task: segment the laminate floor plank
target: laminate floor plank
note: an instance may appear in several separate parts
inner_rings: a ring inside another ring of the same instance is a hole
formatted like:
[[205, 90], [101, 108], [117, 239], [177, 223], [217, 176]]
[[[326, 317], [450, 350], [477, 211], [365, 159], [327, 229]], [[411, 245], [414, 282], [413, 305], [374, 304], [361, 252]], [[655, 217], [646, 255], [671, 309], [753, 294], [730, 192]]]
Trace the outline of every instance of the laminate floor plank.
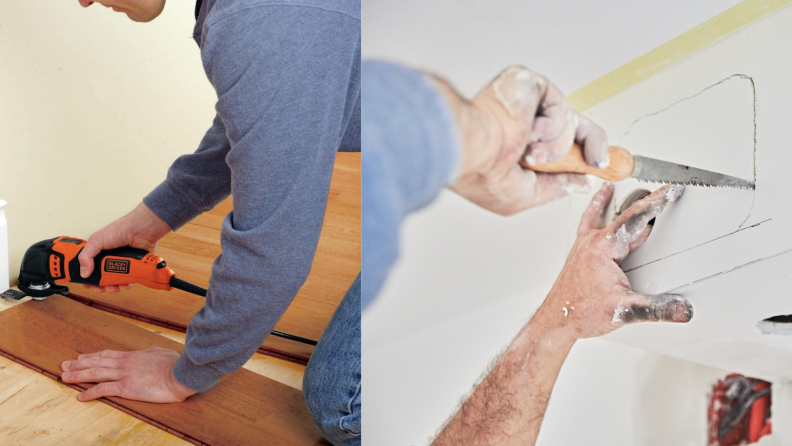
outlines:
[[[0, 428], [0, 445], [60, 446], [64, 445], [87, 446], [101, 445], [164, 446], [175, 446], [190, 445], [186, 441], [149, 424], [100, 402], [84, 403], [77, 401], [75, 390], [44, 375], [0, 356]], [[8, 299], [0, 299], [0, 312], [31, 300], [25, 298], [19, 301]], [[259, 365], [255, 370], [259, 373], [270, 375], [272, 366], [267, 367]]]
[[5, 358], [0, 357], [0, 413], [0, 444], [7, 445], [59, 446], [64, 445], [87, 446], [112, 445], [139, 446], [175, 446], [190, 445], [186, 441], [102, 403], [81, 403], [76, 398], [76, 391], [43, 375]]
[[[293, 445], [326, 444], [314, 427], [304, 405], [300, 391], [243, 369], [225, 377], [213, 390], [193, 396], [184, 402], [176, 404], [155, 404], [112, 398], [107, 399], [122, 411], [153, 421], [187, 437], [213, 445], [255, 445], [268, 444]], [[81, 354], [109, 349], [118, 350], [140, 350], [155, 345], [180, 351], [184, 347], [179, 343], [120, 320], [111, 315], [63, 297], [55, 295], [42, 302], [30, 301], [0, 312], [0, 351], [53, 376], [60, 376], [60, 364]]]

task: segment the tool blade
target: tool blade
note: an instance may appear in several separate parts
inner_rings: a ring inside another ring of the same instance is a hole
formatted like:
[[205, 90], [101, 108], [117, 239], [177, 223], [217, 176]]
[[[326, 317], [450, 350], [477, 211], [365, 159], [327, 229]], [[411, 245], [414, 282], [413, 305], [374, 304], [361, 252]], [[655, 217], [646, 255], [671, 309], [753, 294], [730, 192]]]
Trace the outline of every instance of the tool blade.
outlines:
[[10, 289], [2, 293], [0, 293], [0, 297], [8, 298], [16, 300], [19, 300], [26, 296], [26, 293], [23, 292], [18, 290], [12, 289]]
[[632, 177], [642, 181], [714, 187], [725, 187], [747, 189], [753, 190], [755, 186], [754, 182], [731, 176], [679, 164], [638, 156], [633, 156], [634, 166]]

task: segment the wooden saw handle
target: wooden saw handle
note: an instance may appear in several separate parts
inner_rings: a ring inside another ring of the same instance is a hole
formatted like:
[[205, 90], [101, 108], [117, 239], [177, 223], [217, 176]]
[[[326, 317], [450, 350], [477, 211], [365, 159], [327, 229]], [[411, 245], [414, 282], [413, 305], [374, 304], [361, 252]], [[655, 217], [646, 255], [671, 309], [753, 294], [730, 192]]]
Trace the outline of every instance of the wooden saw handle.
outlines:
[[624, 148], [616, 146], [610, 146], [609, 149], [610, 162], [609, 166], [603, 169], [599, 169], [588, 165], [584, 158], [582, 148], [577, 144], [573, 144], [566, 156], [562, 159], [556, 162], [546, 163], [530, 166], [521, 160], [521, 165], [526, 168], [539, 172], [556, 173], [576, 173], [596, 176], [605, 180], [614, 182], [621, 181], [630, 177], [634, 168], [632, 155]]

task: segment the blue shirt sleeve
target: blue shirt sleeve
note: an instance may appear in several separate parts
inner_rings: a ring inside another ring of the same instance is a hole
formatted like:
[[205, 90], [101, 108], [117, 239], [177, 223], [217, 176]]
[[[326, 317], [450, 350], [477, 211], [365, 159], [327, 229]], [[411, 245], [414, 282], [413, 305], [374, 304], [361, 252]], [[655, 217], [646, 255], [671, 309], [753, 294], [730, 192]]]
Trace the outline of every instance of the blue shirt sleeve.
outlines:
[[355, 0], [329, 2], [307, 0], [284, 2], [239, 2], [230, 0], [211, 2], [203, 9], [206, 20], [199, 37], [205, 74], [217, 92], [217, 120], [197, 153], [183, 157], [172, 166], [167, 180], [145, 200], [153, 210], [175, 228], [232, 192], [235, 207], [223, 222], [221, 234], [222, 253], [214, 263], [205, 305], [192, 319], [187, 330], [186, 345], [172, 372], [180, 383], [199, 392], [212, 388], [223, 375], [239, 369], [256, 351], [290, 303], [308, 276], [319, 238], [336, 152], [360, 148], [360, 139], [353, 134], [360, 128], [360, 32], [359, 3]]
[[212, 126], [205, 135], [195, 153], [178, 157], [169, 170], [166, 180], [143, 199], [144, 203], [173, 230], [176, 231], [201, 213], [210, 210], [231, 194], [231, 172], [225, 160], [231, 147], [226, 134], [226, 130], [220, 116], [216, 116]]
[[460, 142], [452, 114], [437, 88], [435, 81], [426, 75], [395, 64], [378, 61], [365, 61], [363, 65], [362, 194], [363, 279], [362, 290], [362, 304], [364, 309], [375, 299], [398, 255], [400, 228], [403, 220], [408, 214], [429, 204], [454, 177], [460, 162]]

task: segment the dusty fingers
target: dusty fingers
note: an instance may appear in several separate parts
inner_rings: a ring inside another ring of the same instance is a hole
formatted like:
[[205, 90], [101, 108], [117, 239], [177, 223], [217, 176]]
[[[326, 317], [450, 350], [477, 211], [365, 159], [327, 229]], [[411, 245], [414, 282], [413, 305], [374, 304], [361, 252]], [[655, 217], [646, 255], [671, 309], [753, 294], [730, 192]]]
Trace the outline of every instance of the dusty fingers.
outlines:
[[640, 322], [670, 322], [685, 323], [691, 321], [693, 314], [693, 308], [689, 301], [681, 296], [672, 294], [647, 295], [632, 293], [621, 302], [614, 311], [612, 324], [626, 324]]
[[612, 258], [620, 262], [633, 250], [640, 246], [636, 241], [645, 240], [644, 232], [649, 222], [662, 212], [665, 207], [679, 199], [684, 191], [684, 185], [665, 185], [643, 199], [638, 201], [616, 219], [605, 231], [605, 237], [612, 249]]
[[577, 130], [575, 136], [575, 140], [583, 149], [585, 161], [591, 166], [601, 169], [608, 167], [609, 163], [608, 142], [606, 132], [602, 128], [586, 117], [575, 111], [578, 121]]
[[605, 211], [613, 196], [614, 190], [613, 184], [607, 182], [602, 185], [600, 189], [593, 197], [582, 217], [578, 230], [578, 237], [592, 230], [598, 230], [602, 228], [602, 222]]
[[533, 72], [522, 66], [515, 65], [507, 68], [498, 75], [491, 85], [497, 98], [512, 118], [526, 124], [529, 128], [533, 126], [533, 121], [540, 103], [545, 96], [549, 83], [546, 78]]
[[[536, 180], [533, 196], [529, 206], [525, 208], [541, 205], [570, 194], [579, 193], [588, 193], [591, 188], [588, 178], [584, 175], [564, 173], [562, 174], [554, 174], [535, 172]], [[523, 172], [526, 174], [531, 172]]]
[[569, 105], [561, 92], [553, 84], [548, 84], [547, 91], [536, 112], [535, 121], [530, 133], [529, 142], [524, 159], [528, 166], [561, 160], [566, 155], [575, 139], [578, 123], [578, 115]]

